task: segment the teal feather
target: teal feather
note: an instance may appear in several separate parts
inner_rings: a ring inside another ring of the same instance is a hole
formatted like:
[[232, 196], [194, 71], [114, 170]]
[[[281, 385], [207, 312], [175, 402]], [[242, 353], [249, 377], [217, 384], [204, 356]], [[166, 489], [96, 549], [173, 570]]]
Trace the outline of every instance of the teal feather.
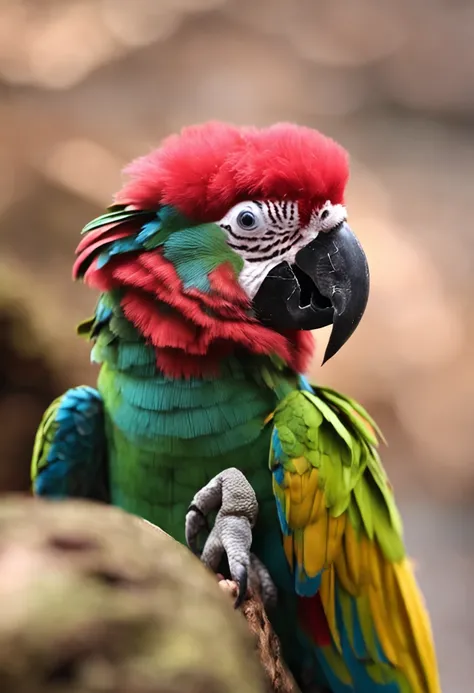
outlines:
[[[375, 680], [369, 673], [365, 662], [372, 659], [373, 653], [368, 651], [366, 642], [365, 642], [355, 604], [353, 599], [352, 620], [352, 631], [349, 635], [348, 625], [343, 616], [339, 598], [336, 591], [336, 618], [341, 640], [344, 662], [350, 672], [353, 682], [352, 693], [402, 693], [406, 688], [407, 682], [403, 679], [403, 689], [399, 681], [400, 676], [390, 665], [385, 668], [382, 661], [379, 670], [379, 680]], [[340, 681], [334, 688], [335, 693], [348, 689]]]
[[246, 403], [256, 396], [248, 388], [245, 379], [225, 381], [221, 384], [211, 382], [203, 384], [199, 387], [180, 382], [171, 383], [155, 375], [150, 377], [140, 378], [119, 371], [115, 376], [116, 380], [116, 386], [125, 402], [132, 406], [159, 412], [167, 412], [177, 409], [182, 411], [194, 409], [202, 409], [210, 407], [217, 407], [221, 404], [233, 405], [234, 409], [238, 401]]
[[220, 227], [215, 224], [205, 224], [188, 228], [169, 236], [164, 245], [164, 257], [173, 264], [186, 290], [192, 288], [205, 292], [209, 292], [210, 288], [208, 276], [214, 270], [226, 263], [230, 264], [238, 276], [243, 267], [243, 259], [229, 247], [224, 233]]
[[174, 208], [170, 206], [164, 206], [157, 211], [155, 218], [143, 226], [137, 237], [138, 242], [142, 244], [143, 248], [147, 250], [152, 250], [161, 246], [176, 232], [191, 226], [187, 219]]
[[136, 239], [138, 243], [144, 247], [146, 247], [146, 243], [148, 243], [152, 237], [154, 237], [162, 228], [162, 224], [161, 219], [159, 213], [157, 213], [156, 218], [148, 222], [142, 226], [141, 231], [137, 235]]
[[[220, 434], [212, 434], [202, 435], [195, 439], [177, 438], [171, 438], [166, 435], [152, 436], [136, 431], [137, 422], [143, 413], [138, 411], [127, 427], [127, 434], [134, 446], [138, 446], [142, 452], [150, 452], [165, 456], [192, 459], [198, 457], [219, 457], [231, 452], [237, 448], [254, 442], [260, 438], [262, 431], [262, 421], [260, 417], [242, 423], [231, 430], [227, 430]], [[112, 413], [111, 418], [115, 426], [126, 424], [127, 420], [121, 416], [116, 416]], [[179, 460], [175, 459], [172, 464], [179, 464]]]
[[[255, 418], [259, 417], [261, 426], [267, 410], [267, 403], [254, 396], [254, 400], [245, 402], [245, 408], [236, 406], [236, 402], [224, 402], [211, 406], [183, 409], [178, 409], [171, 411], [154, 411], [146, 407], [132, 406], [121, 394], [120, 401], [117, 407], [112, 409], [112, 417], [117, 426], [123, 430], [126, 429], [133, 438], [153, 438], [163, 436], [184, 439], [194, 439], [209, 435], [217, 435], [228, 431], [248, 422], [250, 417]], [[100, 387], [103, 381], [99, 380]]]
[[142, 250], [142, 247], [138, 241], [138, 239], [134, 237], [126, 237], [110, 243], [104, 251], [100, 253], [97, 259], [97, 265], [98, 269], [102, 269], [114, 256], [128, 252], [138, 252]]

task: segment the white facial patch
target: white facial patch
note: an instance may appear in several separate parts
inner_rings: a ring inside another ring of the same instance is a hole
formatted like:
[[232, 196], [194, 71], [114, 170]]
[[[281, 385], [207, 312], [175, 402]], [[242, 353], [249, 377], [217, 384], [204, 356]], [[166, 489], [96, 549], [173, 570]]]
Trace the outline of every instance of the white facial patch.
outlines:
[[312, 213], [309, 223], [301, 228], [297, 202], [286, 201], [255, 201], [240, 202], [232, 208], [217, 224], [226, 232], [228, 245], [244, 259], [244, 266], [239, 277], [239, 283], [252, 300], [270, 270], [284, 260], [293, 265], [297, 252], [317, 237], [319, 233], [327, 233], [345, 221], [347, 216], [345, 207], [339, 204], [333, 205], [328, 201], [320, 208]]

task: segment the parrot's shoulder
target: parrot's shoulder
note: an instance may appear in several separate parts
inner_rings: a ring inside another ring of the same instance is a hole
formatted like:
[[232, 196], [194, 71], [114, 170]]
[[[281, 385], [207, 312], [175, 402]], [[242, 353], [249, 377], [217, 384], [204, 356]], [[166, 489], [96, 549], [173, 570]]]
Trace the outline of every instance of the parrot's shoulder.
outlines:
[[348, 460], [358, 448], [364, 447], [370, 453], [375, 452], [380, 440], [384, 440], [383, 435], [375, 422], [366, 410], [357, 401], [328, 387], [311, 385], [304, 376], [299, 376], [297, 386], [281, 399], [271, 418], [274, 426], [273, 442], [279, 441], [282, 449], [281, 459], [305, 456], [310, 461], [314, 460], [318, 466], [323, 441], [332, 446], [334, 453], [337, 448], [349, 464], [355, 459]]
[[[282, 493], [296, 500], [292, 489], [299, 477], [303, 483], [311, 477], [317, 480], [317, 488], [324, 489], [325, 505], [335, 517], [349, 509], [352, 498], [364, 517], [367, 505], [371, 506], [379, 493], [383, 496], [382, 505], [388, 508], [394, 524], [399, 532], [401, 527], [388, 480], [380, 459], [377, 448], [383, 436], [375, 422], [362, 406], [354, 400], [330, 388], [310, 385], [305, 378], [301, 376], [298, 388], [287, 394], [280, 402], [272, 416], [273, 428], [271, 440], [270, 463], [274, 478], [274, 490], [277, 496]], [[354, 513], [354, 522], [359, 521], [358, 513]], [[309, 493], [306, 485], [302, 495]]]
[[105, 453], [106, 443], [105, 436], [103, 403], [99, 391], [84, 385], [70, 389], [53, 401], [44, 414], [36, 435], [31, 466], [31, 477], [35, 494], [51, 497], [79, 496], [99, 498], [103, 497], [103, 478], [105, 471]]

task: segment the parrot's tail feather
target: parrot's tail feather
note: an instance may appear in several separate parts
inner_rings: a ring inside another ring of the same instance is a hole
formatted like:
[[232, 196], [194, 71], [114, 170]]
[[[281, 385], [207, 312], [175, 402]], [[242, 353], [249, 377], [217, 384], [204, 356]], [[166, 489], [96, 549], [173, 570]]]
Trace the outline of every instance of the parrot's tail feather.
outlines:
[[[384, 561], [378, 547], [370, 542], [368, 548], [370, 562], [379, 562], [372, 575], [380, 574], [381, 580], [372, 579], [368, 584], [359, 587], [356, 593], [347, 589], [338, 572], [337, 564], [322, 573], [319, 604], [311, 599], [301, 599], [300, 623], [314, 645], [318, 661], [335, 693], [342, 693], [347, 690], [364, 693], [441, 693], [433, 642], [428, 616], [423, 604], [421, 595], [408, 560], [395, 563]], [[346, 688], [349, 682], [353, 688]]]
[[299, 621], [313, 642], [319, 647], [324, 647], [332, 644], [331, 633], [321, 600], [319, 593], [311, 597], [298, 597], [298, 615]]
[[[323, 673], [330, 688], [333, 693], [354, 693], [353, 678], [344, 661], [343, 657], [334, 644], [322, 648], [318, 648], [316, 652], [318, 661]], [[365, 693], [372, 693], [369, 688]]]
[[400, 620], [399, 630], [405, 633], [408, 640], [408, 650], [401, 650], [401, 662], [403, 669], [406, 665], [407, 675], [413, 686], [417, 685], [421, 686], [420, 690], [430, 693], [441, 693], [441, 688], [439, 680], [432, 632], [427, 612], [424, 605], [422, 595], [419, 589], [409, 560], [406, 559], [400, 563], [390, 566], [395, 576], [395, 584], [398, 591], [399, 615]]
[[408, 558], [394, 564], [385, 560], [376, 544], [367, 541], [367, 561], [373, 564], [372, 579], [354, 589], [352, 579], [349, 588], [337, 563], [321, 573], [321, 585], [317, 594], [311, 597], [298, 597], [298, 614], [299, 624], [312, 644], [319, 664], [332, 690], [336, 693], [431, 693], [441, 693], [433, 642], [428, 616]]

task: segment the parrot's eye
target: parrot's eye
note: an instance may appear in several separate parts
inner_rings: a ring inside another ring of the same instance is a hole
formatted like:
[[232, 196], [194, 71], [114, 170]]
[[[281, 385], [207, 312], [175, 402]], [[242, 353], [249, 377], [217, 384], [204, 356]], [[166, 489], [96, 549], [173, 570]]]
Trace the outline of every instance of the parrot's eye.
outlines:
[[264, 205], [257, 201], [247, 200], [249, 201], [240, 202], [229, 210], [227, 214], [218, 223], [225, 231], [228, 236], [230, 245], [240, 251], [245, 249], [241, 247], [241, 241], [246, 242], [258, 237], [260, 234], [265, 232], [268, 226], [262, 209]]
[[256, 228], [258, 224], [255, 214], [249, 210], [243, 210], [238, 214], [237, 218], [237, 222], [239, 226], [243, 229], [247, 230], [251, 230]]

